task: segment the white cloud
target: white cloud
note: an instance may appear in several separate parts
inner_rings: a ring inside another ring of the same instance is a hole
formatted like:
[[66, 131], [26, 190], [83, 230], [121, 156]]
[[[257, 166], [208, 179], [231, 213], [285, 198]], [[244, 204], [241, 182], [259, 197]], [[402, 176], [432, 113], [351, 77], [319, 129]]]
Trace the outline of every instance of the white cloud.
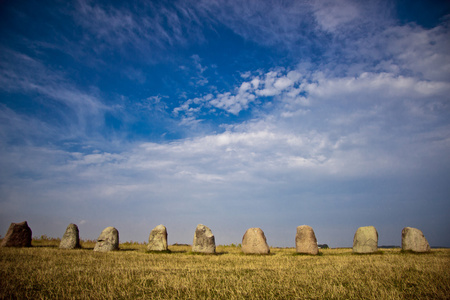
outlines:
[[332, 32], [336, 30], [338, 27], [355, 20], [361, 16], [361, 12], [359, 8], [358, 2], [347, 0], [336, 1], [330, 0], [320, 0], [311, 2], [316, 20], [323, 30]]
[[336, 76], [332, 74], [320, 71], [310, 72], [302, 74], [298, 71], [291, 71], [287, 73], [281, 70], [274, 70], [260, 76], [249, 77], [236, 88], [234, 93], [228, 92], [214, 95], [208, 94], [200, 98], [189, 99], [180, 106], [173, 110], [176, 115], [183, 112], [193, 118], [204, 108], [217, 108], [236, 115], [241, 111], [249, 109], [251, 104], [262, 103], [259, 97], [270, 97], [283, 105], [283, 115], [287, 117], [306, 113], [305, 107], [311, 106], [315, 102], [324, 100], [333, 102], [340, 101], [341, 105], [374, 105], [378, 103], [385, 103], [387, 99], [403, 102], [415, 101], [419, 107], [428, 101], [434, 101], [435, 105], [439, 105], [437, 99], [441, 99], [450, 92], [448, 83], [441, 81], [422, 80], [416, 77], [411, 77], [385, 72], [363, 72], [355, 76]]
[[274, 84], [274, 87], [279, 90], [284, 90], [289, 87], [293, 85], [294, 83], [293, 81], [286, 77], [282, 77], [282, 78], [277, 79]]
[[[148, 210], [153, 218], [162, 213], [182, 208], [184, 214], [193, 214], [198, 217], [195, 207], [200, 203], [212, 211], [214, 206], [233, 211], [239, 205], [245, 210], [254, 203], [256, 194], [272, 199], [283, 190], [301, 191], [334, 179], [348, 183], [363, 178], [405, 176], [433, 168], [439, 163], [443, 165], [450, 163], [447, 158], [442, 161], [450, 144], [449, 128], [415, 133], [412, 139], [411, 133], [418, 130], [412, 122], [386, 132], [385, 126], [389, 126], [389, 116], [383, 106], [361, 106], [353, 114], [345, 111], [316, 112], [318, 103], [312, 103], [311, 111], [287, 121], [275, 114], [267, 115], [263, 118], [229, 127], [226, 132], [184, 139], [169, 143], [141, 143], [127, 146], [118, 153], [92, 151], [91, 153], [70, 152], [40, 147], [17, 146], [3, 150], [0, 163], [2, 167], [2, 183], [15, 191], [2, 202], [14, 201], [11, 197], [28, 198], [33, 190], [33, 199], [52, 201], [64, 198], [64, 208], [86, 206], [93, 200], [100, 207], [119, 206], [123, 203], [137, 203], [141, 210]], [[362, 88], [355, 87], [349, 90], [349, 95], [355, 93], [372, 92]], [[366, 79], [360, 82], [363, 87], [369, 86]], [[315, 122], [312, 130], [306, 125], [311, 122]], [[323, 78], [318, 84], [327, 87]], [[323, 106], [332, 103], [333, 99], [329, 99]], [[386, 95], [378, 94], [387, 101]], [[356, 86], [359, 80], [351, 82]], [[288, 113], [282, 109], [278, 113]], [[340, 96], [345, 97], [343, 90]], [[433, 112], [438, 115], [444, 112]]]
[[101, 165], [107, 163], [113, 162], [115, 163], [121, 160], [122, 156], [117, 154], [105, 153], [98, 153], [100, 154], [93, 153], [95, 154], [80, 155], [80, 160], [75, 161], [77, 164], [86, 165]]
[[245, 72], [240, 74], [242, 78], [246, 79], [250, 77], [251, 76], [251, 72], [249, 71]]
[[260, 82], [259, 78], [255, 78], [251, 80], [251, 82], [253, 89], [258, 89], [259, 87]]
[[215, 99], [208, 102], [215, 107], [222, 109], [230, 113], [237, 115], [242, 110], [246, 110], [251, 102], [255, 101], [255, 95], [245, 92], [240, 91], [237, 95], [231, 95], [229, 92], [217, 95]]
[[338, 76], [358, 76], [363, 72], [385, 73], [415, 78], [426, 81], [450, 81], [450, 56], [447, 50], [450, 46], [450, 32], [446, 23], [441, 24], [433, 28], [427, 29], [411, 23], [406, 25], [385, 25], [375, 30], [370, 30], [371, 34], [336, 33], [338, 40], [341, 35], [343, 39], [334, 45], [329, 47], [326, 56], [328, 60], [327, 66], [323, 70]]
[[[450, 88], [446, 82], [439, 82], [425, 81], [412, 77], [408, 77], [387, 73], [371, 73], [365, 72], [356, 77], [349, 77], [327, 78], [323, 73], [318, 73], [314, 75], [314, 82], [306, 83], [301, 87], [312, 97], [317, 98], [324, 98], [329, 99], [333, 97], [341, 97], [341, 95], [356, 95], [352, 99], [353, 101], [366, 100], [374, 100], [378, 98], [383, 101], [384, 98], [379, 98], [379, 92], [388, 97], [399, 98], [407, 98], [411, 99], [436, 96], [443, 97], [448, 93]], [[359, 98], [358, 95], [365, 95]]]
[[450, 47], [450, 32], [446, 24], [430, 29], [424, 29], [418, 26], [411, 25], [392, 27], [383, 32], [377, 41], [379, 44], [382, 43], [387, 46], [386, 53], [394, 56], [395, 61], [403, 70], [412, 71], [423, 79], [427, 80], [442, 81], [440, 80], [450, 81], [450, 55], [448, 51]]
[[[35, 199], [40, 203], [51, 201], [55, 210], [62, 214], [67, 208], [89, 220], [103, 220], [115, 217], [124, 228], [135, 228], [135, 225], [126, 225], [126, 218], [136, 219], [136, 214], [175, 227], [180, 214], [192, 216], [183, 218], [183, 222], [197, 222], [206, 215], [212, 217], [206, 220], [213, 224], [222, 224], [219, 216], [235, 216], [241, 225], [244, 220], [259, 221], [258, 217], [247, 214], [256, 206], [262, 206], [289, 217], [289, 211], [305, 206], [312, 207], [331, 186], [347, 186], [364, 179], [369, 182], [383, 178], [408, 178], [414, 174], [431, 173], [450, 165], [447, 150], [450, 145], [449, 127], [441, 124], [448, 113], [448, 107], [444, 105], [449, 92], [447, 84], [394, 74], [366, 72], [354, 77], [349, 76], [337, 77], [325, 72], [291, 72], [274, 71], [248, 78], [233, 89], [234, 93], [210, 94], [190, 100], [179, 110], [180, 114], [192, 108], [192, 116], [182, 116], [182, 123], [198, 126], [197, 112], [192, 106], [216, 105], [232, 112], [238, 112], [255, 99], [245, 98], [267, 88], [267, 84], [277, 90], [277, 103], [272, 111], [253, 120], [227, 127], [226, 131], [182, 139], [168, 143], [137, 143], [124, 146], [116, 153], [93, 151], [89, 153], [62, 151], [44, 147], [17, 146], [3, 149], [0, 161], [3, 170], [0, 191], [7, 185], [9, 193], [2, 192], [3, 199], [1, 205], [16, 215], [20, 206], [14, 199]], [[96, 203], [95, 213], [102, 212], [109, 217], [88, 216], [80, 207], [88, 207], [92, 201]], [[351, 196], [336, 194], [330, 204], [348, 207], [344, 198]], [[174, 238], [181, 238], [190, 231], [180, 224], [180, 229], [170, 235]], [[272, 203], [276, 203], [290, 198], [287, 208], [271, 208]], [[126, 205], [128, 212], [120, 211], [123, 215], [109, 211], [110, 207], [119, 208]], [[443, 107], [428, 108], [424, 105], [433, 102], [442, 103]], [[334, 211], [328, 211], [322, 207], [320, 212], [327, 217], [334, 216]], [[292, 200], [298, 197], [312, 197], [299, 203]], [[86, 226], [100, 226], [99, 221], [89, 221]], [[245, 218], [238, 217], [240, 212], [245, 213]], [[253, 84], [258, 79], [264, 84]], [[64, 199], [64, 204], [58, 204], [59, 199]], [[142, 232], [143, 239], [149, 232]], [[102, 226], [117, 225], [100, 223]], [[274, 84], [281, 78], [280, 85]]]
[[173, 112], [177, 117], [180, 112], [193, 116], [203, 108], [212, 107], [220, 109], [232, 114], [237, 115], [244, 110], [248, 110], [251, 104], [255, 104], [258, 100], [258, 97], [271, 97], [278, 96], [284, 93], [291, 95], [294, 99], [301, 91], [293, 86], [303, 77], [296, 71], [291, 71], [287, 73], [281, 69], [267, 72], [263, 75], [250, 76], [251, 72], [247, 72], [248, 76], [245, 77], [246, 81], [242, 82], [239, 87], [235, 88], [233, 93], [229, 92], [213, 94], [208, 94], [200, 98], [189, 99], [180, 106], [174, 109]]

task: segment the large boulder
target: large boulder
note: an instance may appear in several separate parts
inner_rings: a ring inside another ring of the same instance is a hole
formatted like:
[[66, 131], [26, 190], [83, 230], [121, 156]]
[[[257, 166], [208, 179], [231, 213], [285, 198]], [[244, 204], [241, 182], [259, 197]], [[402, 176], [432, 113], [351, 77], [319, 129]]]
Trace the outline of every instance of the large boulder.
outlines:
[[31, 247], [32, 236], [32, 232], [26, 221], [19, 223], [11, 223], [11, 224], [7, 232], [0, 245], [0, 247]]
[[295, 241], [296, 245], [296, 252], [298, 253], [302, 253], [307, 254], [316, 255], [319, 253], [317, 241], [315, 234], [311, 226], [306, 225], [302, 225], [297, 227], [296, 237]]
[[428, 252], [430, 251], [430, 247], [428, 242], [421, 230], [415, 228], [409, 227], [405, 227], [402, 231], [402, 250], [408, 251], [419, 252]]
[[149, 239], [147, 249], [149, 251], [166, 251], [168, 250], [167, 237], [168, 236], [166, 227], [163, 225], [157, 225], [151, 232], [149, 236]]
[[353, 245], [353, 253], [373, 253], [378, 251], [378, 235], [377, 231], [374, 226], [367, 226], [358, 228], [354, 236]]
[[112, 227], [106, 227], [101, 233], [97, 240], [97, 242], [94, 248], [94, 251], [103, 252], [113, 251], [119, 249], [119, 233], [116, 228]]
[[210, 229], [206, 226], [202, 224], [199, 224], [196, 228], [194, 237], [193, 241], [192, 252], [211, 254], [215, 253], [216, 248], [215, 243], [215, 238]]
[[259, 228], [249, 228], [245, 233], [242, 240], [242, 251], [247, 254], [269, 254], [270, 252], [269, 246], [268, 246], [264, 232]]
[[59, 248], [64, 249], [72, 249], [81, 248], [79, 236], [79, 231], [77, 226], [78, 225], [70, 223], [72, 224], [69, 224], [62, 238], [60, 243]]

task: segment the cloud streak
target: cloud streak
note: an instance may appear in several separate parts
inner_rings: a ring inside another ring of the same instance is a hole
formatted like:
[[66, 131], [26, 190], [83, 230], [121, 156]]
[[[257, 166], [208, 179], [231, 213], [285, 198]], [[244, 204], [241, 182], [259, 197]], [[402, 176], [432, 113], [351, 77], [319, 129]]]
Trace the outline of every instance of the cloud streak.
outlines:
[[[98, 119], [102, 117], [104, 113], [111, 110], [98, 97], [90, 92], [86, 92], [79, 89], [74, 85], [68, 82], [64, 74], [46, 67], [41, 62], [26, 55], [12, 51], [8, 49], [4, 49], [1, 62], [0, 83], [0, 89], [8, 93], [16, 93], [24, 95], [37, 95], [43, 98], [39, 104], [40, 108], [44, 113], [47, 109], [58, 113], [57, 117], [64, 126], [70, 126], [69, 130], [74, 135], [80, 135], [85, 136], [92, 127], [98, 128], [104, 125]], [[44, 123], [47, 121], [36, 119], [34, 123]], [[20, 114], [13, 114], [15, 119], [19, 118]], [[22, 116], [26, 119], [30, 120], [30, 117]], [[44, 127], [50, 127], [54, 125], [47, 125]], [[9, 110], [4, 106], [5, 111]]]
[[[106, 5], [83, 0], [78, 0], [73, 16], [75, 22], [83, 27], [86, 31], [82, 39], [84, 44], [91, 44], [95, 41], [95, 52], [117, 51], [122, 54], [126, 52], [131, 51], [153, 64], [152, 56], [157, 56], [159, 60], [164, 57], [163, 52], [168, 50], [175, 46], [184, 46], [195, 41], [202, 42], [204, 38], [202, 32], [202, 24], [195, 11], [183, 2], [175, 2], [171, 7], [165, 7], [162, 3], [138, 1], [131, 5], [124, 4], [117, 8], [111, 5]], [[154, 54], [149, 57], [149, 53]]]

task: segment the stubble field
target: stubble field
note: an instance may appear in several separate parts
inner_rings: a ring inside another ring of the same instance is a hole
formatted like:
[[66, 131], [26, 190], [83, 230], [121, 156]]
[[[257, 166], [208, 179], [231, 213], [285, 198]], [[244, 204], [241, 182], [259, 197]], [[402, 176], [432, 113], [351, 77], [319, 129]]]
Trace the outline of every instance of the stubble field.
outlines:
[[82, 243], [83, 249], [75, 250], [59, 250], [56, 243], [33, 241], [33, 248], [0, 248], [0, 299], [57, 299], [257, 299], [450, 299], [450, 249], [434, 249], [428, 254], [403, 253], [398, 249], [384, 249], [373, 255], [354, 255], [351, 249], [323, 249], [319, 256], [296, 255], [295, 249], [271, 249], [271, 254], [266, 256], [242, 254], [238, 246], [217, 246], [217, 255], [200, 255], [191, 253], [189, 246], [170, 246], [171, 253], [146, 253], [146, 245], [132, 244], [120, 244], [121, 251], [105, 253], [93, 253], [94, 243]]

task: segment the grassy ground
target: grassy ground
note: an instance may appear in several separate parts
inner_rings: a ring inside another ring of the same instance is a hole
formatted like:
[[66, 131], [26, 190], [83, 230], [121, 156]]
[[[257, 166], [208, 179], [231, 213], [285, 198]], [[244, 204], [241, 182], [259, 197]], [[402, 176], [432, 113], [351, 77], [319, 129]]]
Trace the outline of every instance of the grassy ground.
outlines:
[[145, 253], [145, 244], [121, 244], [121, 251], [105, 253], [93, 253], [94, 242], [84, 242], [82, 250], [59, 250], [56, 242], [33, 240], [33, 248], [0, 248], [0, 299], [23, 298], [41, 299], [45, 298], [78, 299], [257, 299], [450, 299], [450, 249], [437, 249], [427, 254], [404, 253], [397, 249], [385, 249], [376, 254], [368, 255], [354, 255], [350, 249], [326, 249], [318, 256], [296, 255], [294, 249], [272, 249], [269, 256], [243, 255], [239, 247], [217, 246], [217, 255], [193, 255], [188, 246], [170, 246], [171, 253]]

